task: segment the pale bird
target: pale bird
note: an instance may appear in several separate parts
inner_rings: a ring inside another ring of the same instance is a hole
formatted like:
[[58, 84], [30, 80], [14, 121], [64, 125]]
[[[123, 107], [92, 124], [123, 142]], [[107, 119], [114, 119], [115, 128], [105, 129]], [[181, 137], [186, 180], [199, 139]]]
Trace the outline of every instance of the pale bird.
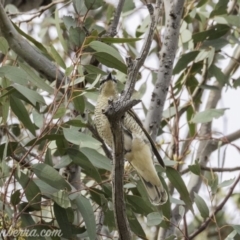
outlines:
[[[164, 204], [167, 200], [167, 194], [165, 189], [164, 189], [156, 171], [153, 160], [153, 151], [160, 161], [161, 164], [164, 168], [164, 164], [150, 136], [142, 126], [140, 121], [135, 115], [132, 111], [128, 111], [130, 112], [125, 113], [123, 120], [124, 145], [125, 153], [125, 157], [128, 161], [134, 168], [136, 170], [144, 185], [148, 194], [150, 200], [152, 204], [157, 205]], [[113, 142], [112, 134], [109, 122], [107, 118], [103, 112], [107, 107], [110, 99], [115, 100], [118, 98], [117, 81], [113, 79], [111, 74], [109, 74], [108, 77], [100, 82], [100, 92], [95, 109], [95, 118], [94, 122], [96, 126], [98, 132], [100, 136], [110, 148], [112, 148]]]

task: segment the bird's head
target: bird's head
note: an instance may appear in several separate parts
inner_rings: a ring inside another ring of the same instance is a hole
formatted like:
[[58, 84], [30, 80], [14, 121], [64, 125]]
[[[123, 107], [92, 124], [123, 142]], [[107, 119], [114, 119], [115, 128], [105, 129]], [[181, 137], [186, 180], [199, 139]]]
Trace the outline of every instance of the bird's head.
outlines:
[[100, 81], [100, 92], [101, 94], [106, 96], [108, 97], [115, 96], [117, 93], [117, 80], [113, 78], [112, 74], [110, 72], [109, 75], [107, 77]]

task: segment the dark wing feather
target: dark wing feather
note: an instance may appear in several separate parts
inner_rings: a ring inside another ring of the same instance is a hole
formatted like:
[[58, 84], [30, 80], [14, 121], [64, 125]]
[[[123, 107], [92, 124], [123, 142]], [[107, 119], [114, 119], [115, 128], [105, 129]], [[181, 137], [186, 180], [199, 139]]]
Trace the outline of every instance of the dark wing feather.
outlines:
[[132, 109], [131, 108], [128, 112], [128, 113], [138, 124], [148, 139], [152, 147], [153, 152], [157, 159], [160, 165], [165, 168], [165, 165], [162, 158], [159, 153], [157, 149], [153, 140], [144, 127], [141, 121]]

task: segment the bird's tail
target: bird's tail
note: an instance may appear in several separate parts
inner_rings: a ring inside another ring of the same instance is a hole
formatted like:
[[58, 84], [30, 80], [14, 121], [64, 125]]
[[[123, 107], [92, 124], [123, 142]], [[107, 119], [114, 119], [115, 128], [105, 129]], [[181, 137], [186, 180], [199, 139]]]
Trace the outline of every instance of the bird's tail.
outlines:
[[148, 181], [146, 181], [142, 176], [141, 178], [143, 183], [145, 187], [149, 197], [149, 199], [153, 205], [161, 205], [167, 202], [168, 196], [166, 190], [163, 188], [162, 183], [160, 186], [154, 185]]

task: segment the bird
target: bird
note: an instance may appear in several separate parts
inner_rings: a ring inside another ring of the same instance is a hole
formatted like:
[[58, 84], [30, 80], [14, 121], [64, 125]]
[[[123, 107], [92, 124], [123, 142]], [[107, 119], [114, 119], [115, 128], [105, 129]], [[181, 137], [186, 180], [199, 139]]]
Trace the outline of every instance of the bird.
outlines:
[[[164, 163], [157, 150], [153, 141], [150, 136], [144, 128], [140, 120], [132, 110], [131, 111], [126, 112], [123, 118], [123, 125], [122, 125], [124, 140], [125, 159], [131, 164], [136, 171], [143, 183], [147, 192], [150, 202], [154, 205], [162, 205], [167, 201], [168, 197], [167, 193], [163, 186], [155, 168], [153, 160], [153, 151], [161, 165], [165, 168]], [[109, 121], [103, 112], [107, 107], [109, 103], [109, 100], [117, 100], [119, 95], [117, 88], [117, 80], [113, 78], [111, 72], [107, 77], [100, 81], [100, 93], [97, 100], [94, 113], [94, 123], [96, 127], [97, 131], [99, 135], [110, 148], [114, 147], [113, 146], [113, 139]]]

